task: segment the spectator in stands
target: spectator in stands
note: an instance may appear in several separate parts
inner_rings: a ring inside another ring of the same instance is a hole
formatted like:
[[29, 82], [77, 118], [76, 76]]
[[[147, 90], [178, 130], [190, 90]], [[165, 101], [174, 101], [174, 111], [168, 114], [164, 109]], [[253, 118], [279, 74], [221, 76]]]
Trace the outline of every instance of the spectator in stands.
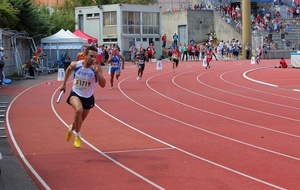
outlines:
[[91, 46], [93, 46], [97, 48], [97, 40], [93, 39], [90, 45]]
[[291, 26], [290, 22], [287, 22], [286, 25], [285, 29], [288, 34], [291, 30]]
[[294, 42], [292, 45], [292, 50], [295, 50], [296, 44]]
[[246, 53], [246, 59], [250, 59], [250, 55], [251, 47], [249, 43], [247, 43], [245, 47]]
[[290, 49], [291, 41], [290, 40], [286, 40], [286, 50], [289, 50]]
[[182, 48], [182, 53], [183, 53], [182, 57], [182, 61], [184, 61], [185, 58], [187, 62], [188, 60], [188, 52], [186, 44], [184, 44]]
[[205, 57], [206, 48], [205, 44], [201, 43], [203, 44], [200, 44], [200, 60], [203, 60]]
[[240, 31], [242, 26], [241, 22], [242, 21], [238, 20], [236, 26], [237, 30]]
[[275, 68], [287, 68], [288, 66], [285, 60], [283, 59], [285, 58], [281, 58], [280, 63], [280, 65], [279, 66], [275, 66]]
[[183, 5], [181, 3], [180, 7], [180, 11], [183, 11], [184, 9]]
[[219, 42], [217, 45], [217, 51], [216, 49], [218, 60], [223, 60], [223, 59], [222, 53], [223, 49], [222, 47]]
[[107, 46], [105, 46], [104, 51], [104, 62], [107, 62], [109, 58], [109, 50]]
[[199, 47], [196, 43], [194, 46], [194, 52], [195, 50], [194, 55], [195, 53], [194, 57], [195, 61], [198, 61], [199, 59]]
[[165, 33], [162, 37], [162, 47], [165, 48], [166, 47], [166, 43], [167, 37]]
[[291, 18], [291, 8], [289, 6], [287, 12], [287, 17], [288, 19]]
[[68, 50], [67, 50], [61, 54], [61, 62], [63, 63], [65, 71], [67, 69], [71, 62], [71, 60], [68, 54]]
[[156, 51], [155, 53], [154, 47], [151, 42], [150, 44], [149, 42], [149, 47], [148, 45], [147, 50], [148, 58], [149, 60], [154, 59], [155, 55]]
[[0, 87], [3, 85], [5, 85], [4, 81], [3, 68], [4, 70], [5, 60], [6, 57], [3, 52], [4, 50], [4, 48], [2, 47], [0, 47]]
[[138, 53], [138, 51], [135, 45], [132, 45], [129, 49], [130, 54], [129, 52], [130, 56], [130, 60], [132, 64], [135, 64], [135, 56], [137, 51]]
[[297, 18], [296, 9], [298, 8], [294, 7], [292, 9], [293, 18]]
[[264, 43], [262, 47], [263, 51], [263, 58], [266, 59], [268, 58], [268, 54], [267, 43]]
[[43, 57], [44, 55], [42, 51], [42, 48], [39, 47], [39, 49], [38, 47], [36, 51], [34, 51], [33, 56], [35, 56], [39, 59]]
[[190, 44], [192, 45], [195, 45], [195, 42], [193, 38], [190, 40]]
[[239, 59], [239, 55], [240, 47], [238, 44], [239, 43], [234, 43], [233, 49], [233, 53], [235, 60], [238, 60]]
[[38, 58], [37, 56], [33, 56], [29, 62], [27, 63], [27, 67], [29, 70], [29, 74], [31, 77], [35, 77], [37, 74], [38, 62]]
[[142, 53], [143, 49], [144, 49], [141, 43], [138, 50], [138, 52]]
[[178, 35], [175, 33], [174, 32], [173, 38], [173, 42], [176, 47], [177, 45], [178, 39]]

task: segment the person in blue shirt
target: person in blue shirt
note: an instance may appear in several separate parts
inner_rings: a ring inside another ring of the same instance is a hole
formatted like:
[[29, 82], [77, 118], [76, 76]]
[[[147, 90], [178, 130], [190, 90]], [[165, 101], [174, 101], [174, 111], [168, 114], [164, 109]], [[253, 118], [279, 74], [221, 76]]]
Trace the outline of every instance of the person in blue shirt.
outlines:
[[71, 62], [71, 60], [68, 54], [68, 50], [67, 50], [61, 54], [61, 62], [63, 63], [65, 71], [66, 71], [66, 70], [70, 64]]
[[178, 38], [178, 36], [175, 32], [173, 36], [174, 45], [177, 46]]
[[195, 42], [193, 38], [190, 40], [190, 44], [192, 45], [195, 45]]
[[[123, 70], [124, 68], [125, 58], [121, 55], [118, 49], [118, 48], [115, 47], [112, 52], [108, 60], [108, 62], [110, 65], [110, 76], [111, 74], [110, 82], [111, 84], [110, 89], [114, 88], [113, 87], [114, 77], [116, 72], [116, 79], [118, 80], [119, 77], [121, 73], [121, 66]], [[121, 62], [122, 60], [122, 64]]]

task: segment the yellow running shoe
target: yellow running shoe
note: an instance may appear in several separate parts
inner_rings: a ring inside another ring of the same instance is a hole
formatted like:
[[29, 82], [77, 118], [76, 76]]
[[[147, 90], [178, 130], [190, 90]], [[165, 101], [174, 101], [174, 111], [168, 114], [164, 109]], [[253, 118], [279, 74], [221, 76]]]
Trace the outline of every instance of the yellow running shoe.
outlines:
[[81, 147], [81, 140], [80, 136], [76, 136], [74, 142], [74, 147], [79, 148]]
[[73, 132], [71, 132], [73, 131], [69, 129], [72, 129], [72, 124], [70, 124], [69, 127], [68, 131], [66, 135], [66, 141], [70, 141], [72, 137]]

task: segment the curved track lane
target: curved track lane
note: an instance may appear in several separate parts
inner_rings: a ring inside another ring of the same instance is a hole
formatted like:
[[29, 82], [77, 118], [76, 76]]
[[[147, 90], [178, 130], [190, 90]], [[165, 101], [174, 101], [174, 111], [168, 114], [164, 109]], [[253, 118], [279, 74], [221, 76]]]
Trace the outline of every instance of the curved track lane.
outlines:
[[[169, 189], [296, 189], [299, 184], [300, 167], [297, 169], [300, 159], [300, 153], [296, 148], [300, 141], [299, 118], [298, 92], [292, 90], [298, 87], [295, 69], [280, 70], [272, 68], [272, 60], [262, 60], [263, 66], [250, 65], [247, 61], [213, 61], [211, 70], [204, 69], [199, 62], [181, 62], [175, 73], [172, 72], [171, 63], [163, 62], [163, 70], [156, 70], [156, 64], [147, 64], [144, 76], [141, 81], [136, 80], [137, 68], [131, 65], [125, 68], [119, 81], [115, 81], [115, 88], [111, 90], [98, 88], [95, 93], [96, 105], [83, 125], [82, 132], [84, 142], [80, 149], [73, 148], [72, 142], [65, 142], [66, 127], [73, 117], [72, 108], [65, 103], [67, 94], [63, 96], [61, 103], [56, 104], [57, 92], [60, 82], [50, 86], [41, 84], [28, 89], [15, 98], [8, 111], [7, 122], [11, 131], [11, 138], [15, 139], [15, 143], [22, 158], [27, 161], [36, 182], [40, 188], [63, 189], [80, 189], [84, 187], [89, 189]], [[275, 87], [257, 82], [258, 80], [279, 86]], [[107, 81], [109, 86], [108, 74], [105, 74]]]

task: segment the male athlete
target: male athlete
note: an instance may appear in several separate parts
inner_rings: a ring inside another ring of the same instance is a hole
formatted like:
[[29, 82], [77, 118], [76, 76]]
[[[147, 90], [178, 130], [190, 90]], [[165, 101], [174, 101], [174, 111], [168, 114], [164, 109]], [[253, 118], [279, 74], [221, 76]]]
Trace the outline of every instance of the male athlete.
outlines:
[[97, 83], [100, 87], [104, 88], [106, 84], [106, 81], [102, 73], [102, 69], [100, 65], [97, 61], [97, 49], [93, 46], [88, 46], [85, 51], [85, 59], [78, 61], [74, 61], [68, 66], [62, 86], [60, 87], [60, 91], [66, 91], [66, 84], [71, 74], [74, 76], [73, 81], [72, 89], [68, 98], [67, 99], [67, 103], [71, 105], [74, 109], [74, 117], [73, 124], [69, 128], [66, 138], [67, 141], [70, 141], [72, 136], [72, 131], [75, 130], [75, 135], [74, 146], [79, 149], [81, 145], [81, 137], [80, 130], [83, 122], [89, 114], [90, 109], [94, 107], [94, 92]]
[[111, 74], [110, 82], [111, 84], [110, 89], [114, 88], [113, 87], [114, 77], [116, 72], [116, 79], [118, 79], [121, 73], [121, 60], [122, 62], [122, 69], [124, 69], [125, 58], [120, 54], [118, 48], [114, 48], [108, 60], [108, 62], [110, 65], [110, 76]]

